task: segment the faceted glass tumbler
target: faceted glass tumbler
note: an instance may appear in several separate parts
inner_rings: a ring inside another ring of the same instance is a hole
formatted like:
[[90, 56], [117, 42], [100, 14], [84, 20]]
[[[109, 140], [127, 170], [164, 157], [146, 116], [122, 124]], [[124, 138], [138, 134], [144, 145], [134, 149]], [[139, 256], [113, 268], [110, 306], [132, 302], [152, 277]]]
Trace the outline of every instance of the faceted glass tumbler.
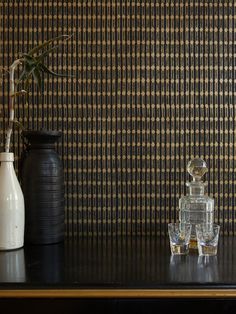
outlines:
[[200, 256], [212, 256], [217, 255], [218, 243], [219, 238], [220, 226], [216, 224], [197, 224], [196, 227], [196, 231], [198, 247], [198, 252]]
[[170, 246], [171, 252], [174, 255], [185, 255], [189, 253], [189, 245], [191, 233], [191, 228], [192, 228], [191, 224], [179, 223], [169, 223], [168, 226], [168, 230], [170, 242]]

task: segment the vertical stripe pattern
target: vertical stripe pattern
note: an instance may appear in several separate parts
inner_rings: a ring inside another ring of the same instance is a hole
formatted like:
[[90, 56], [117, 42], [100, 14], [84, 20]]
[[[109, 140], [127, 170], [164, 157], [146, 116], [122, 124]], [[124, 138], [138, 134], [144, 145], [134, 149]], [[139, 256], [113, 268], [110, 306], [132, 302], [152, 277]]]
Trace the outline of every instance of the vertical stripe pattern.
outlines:
[[[66, 189], [66, 233], [71, 236], [83, 235], [162, 234], [166, 233], [166, 223], [178, 219], [178, 198], [186, 192], [185, 183], [189, 178], [186, 172], [186, 163], [195, 156], [205, 159], [209, 166], [209, 172], [206, 177], [210, 194], [216, 199], [216, 222], [220, 223], [225, 234], [235, 234], [235, 216], [234, 211], [236, 182], [235, 177], [235, 65], [235, 1], [172, 0], [160, 1], [101, 1], [45, 1], [32, 1], [0, 1], [1, 20], [0, 29], [0, 58], [2, 67], [8, 67], [21, 52], [25, 52], [42, 41], [61, 34], [73, 34], [73, 38], [60, 47], [46, 61], [54, 71], [72, 74], [69, 78], [44, 77], [44, 94], [40, 96], [35, 85], [31, 88], [29, 104], [25, 104], [23, 97], [16, 101], [16, 117], [28, 128], [38, 129], [42, 128], [63, 130], [63, 137], [57, 148], [64, 164]], [[1, 75], [0, 104], [0, 136], [2, 149], [7, 122], [9, 87], [8, 75]], [[16, 165], [23, 146], [19, 131], [15, 128], [12, 146], [16, 156]]]

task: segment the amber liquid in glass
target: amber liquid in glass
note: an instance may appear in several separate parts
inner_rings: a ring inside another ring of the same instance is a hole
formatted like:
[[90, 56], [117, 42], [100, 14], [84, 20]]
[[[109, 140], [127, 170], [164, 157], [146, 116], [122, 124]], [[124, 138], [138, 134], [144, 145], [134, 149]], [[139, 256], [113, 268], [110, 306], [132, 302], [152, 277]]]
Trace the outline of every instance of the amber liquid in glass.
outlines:
[[197, 250], [198, 249], [197, 240], [196, 238], [192, 238], [190, 239], [189, 248], [191, 250]]

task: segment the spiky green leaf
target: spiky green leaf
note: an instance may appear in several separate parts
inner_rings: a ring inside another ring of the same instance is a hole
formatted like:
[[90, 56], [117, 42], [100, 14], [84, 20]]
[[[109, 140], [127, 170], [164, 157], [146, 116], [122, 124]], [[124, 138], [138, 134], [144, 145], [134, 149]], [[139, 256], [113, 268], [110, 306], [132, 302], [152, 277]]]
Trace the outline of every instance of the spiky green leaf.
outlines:
[[20, 75], [18, 79], [18, 82], [20, 82], [24, 80], [26, 76], [27, 73], [25, 69], [24, 68]]
[[37, 57], [37, 59], [39, 62], [43, 62], [41, 61], [47, 56], [53, 51], [59, 47], [61, 45], [57, 45], [55, 46], [54, 46], [49, 49], [45, 51]]
[[57, 41], [61, 39], [63, 40], [67, 40], [73, 35], [62, 35], [58, 36], [47, 41], [46, 41], [30, 50], [28, 53], [28, 55], [32, 55], [31, 56], [36, 53], [43, 49], [52, 43], [52, 42]]
[[33, 77], [40, 91], [42, 91], [42, 81], [40, 72], [38, 68], [34, 68], [33, 73], [32, 71]]
[[26, 61], [24, 64], [24, 67], [18, 79], [18, 82], [23, 81], [26, 77], [28, 73], [29, 73], [31, 68], [30, 67], [28, 63]]
[[33, 73], [36, 67], [34, 66], [26, 66], [26, 68], [23, 72], [21, 76], [19, 77], [18, 82], [23, 82], [29, 80], [30, 77]]
[[[73, 36], [73, 35], [62, 35], [51, 39], [37, 46], [32, 49], [27, 53], [22, 54], [22, 58], [24, 65], [23, 69], [18, 79], [18, 83], [22, 82], [24, 84], [24, 88], [28, 93], [28, 89], [30, 82], [30, 77], [32, 76], [40, 91], [42, 91], [42, 81], [41, 72], [49, 74], [60, 77], [73, 77], [70, 75], [58, 73], [51, 70], [44, 64], [43, 59], [53, 51], [59, 47], [59, 44], [50, 47], [54, 41], [64, 39], [62, 40], [67, 40]], [[35, 55], [41, 51], [42, 51], [40, 55]]]
[[51, 75], [59, 77], [68, 77], [71, 75], [57, 73], [53, 71], [48, 68], [43, 64], [41, 63], [39, 66], [41, 71], [45, 73], [51, 74]]
[[33, 57], [28, 54], [24, 53], [26, 54], [23, 54], [24, 61], [27, 63], [29, 63], [27, 64], [31, 66], [37, 64], [37, 60]]
[[15, 125], [17, 125], [19, 129], [24, 130], [25, 130], [25, 128], [22, 123], [15, 119], [13, 120], [15, 121], [13, 121]]
[[28, 95], [28, 90], [30, 83], [30, 82], [29, 78], [25, 80], [24, 83], [24, 88], [27, 92]]

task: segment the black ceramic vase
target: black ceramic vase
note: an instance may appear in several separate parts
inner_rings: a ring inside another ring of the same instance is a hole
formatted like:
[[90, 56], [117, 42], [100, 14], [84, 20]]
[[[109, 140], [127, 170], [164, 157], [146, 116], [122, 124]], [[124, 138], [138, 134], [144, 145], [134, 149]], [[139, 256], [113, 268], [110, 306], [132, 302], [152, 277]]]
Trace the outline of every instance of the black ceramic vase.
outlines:
[[64, 188], [63, 167], [60, 159], [54, 148], [54, 144], [60, 137], [62, 133], [55, 131], [24, 131], [22, 134], [25, 145], [25, 150], [23, 151], [20, 163], [20, 179], [25, 201], [25, 242], [35, 244], [47, 244], [61, 242], [64, 238]]

